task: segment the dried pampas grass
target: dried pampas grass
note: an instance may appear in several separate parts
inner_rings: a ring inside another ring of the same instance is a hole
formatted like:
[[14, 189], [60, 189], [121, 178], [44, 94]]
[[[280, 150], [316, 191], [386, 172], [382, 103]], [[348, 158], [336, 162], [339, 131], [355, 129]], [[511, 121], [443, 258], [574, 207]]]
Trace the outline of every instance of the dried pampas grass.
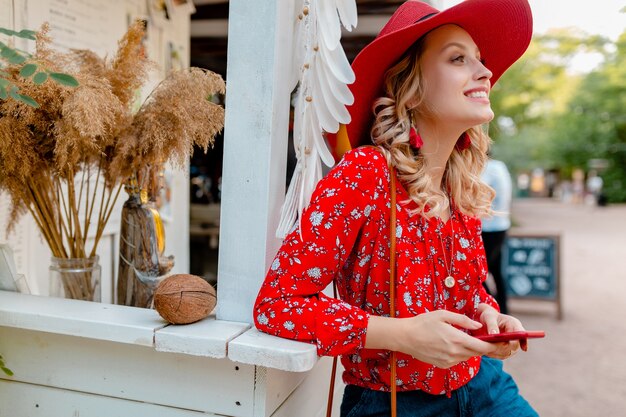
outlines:
[[[55, 256], [59, 258], [94, 257], [100, 239], [123, 186], [137, 181], [137, 177], [150, 178], [145, 172], [170, 160], [179, 167], [184, 165], [195, 145], [205, 149], [212, 144], [214, 135], [223, 128], [224, 109], [208, 100], [212, 95], [224, 93], [224, 81], [217, 75], [199, 68], [172, 72], [152, 93], [135, 114], [132, 110], [134, 98], [154, 64], [148, 60], [143, 50], [144, 24], [137, 20], [119, 42], [117, 53], [108, 61], [87, 50], [74, 50], [64, 53], [52, 49], [47, 24], [36, 34], [36, 51], [28, 61], [49, 72], [65, 72], [80, 81], [76, 89], [56, 82], [34, 83], [33, 78], [19, 76], [20, 65], [3, 67], [7, 79], [40, 105], [36, 108], [12, 99], [0, 100], [0, 191], [9, 193], [12, 204], [10, 225], [26, 212], [32, 215]], [[90, 249], [84, 246], [95, 226], [94, 243]]]
[[180, 167], [184, 167], [195, 145], [205, 150], [213, 143], [214, 136], [223, 128], [224, 108], [209, 101], [213, 95], [225, 93], [225, 84], [220, 76], [211, 72], [197, 68], [173, 72], [154, 89], [134, 117], [131, 125], [120, 136], [124, 139], [118, 141], [111, 165], [111, 172], [118, 176], [127, 176], [147, 165], [156, 166], [168, 161]]

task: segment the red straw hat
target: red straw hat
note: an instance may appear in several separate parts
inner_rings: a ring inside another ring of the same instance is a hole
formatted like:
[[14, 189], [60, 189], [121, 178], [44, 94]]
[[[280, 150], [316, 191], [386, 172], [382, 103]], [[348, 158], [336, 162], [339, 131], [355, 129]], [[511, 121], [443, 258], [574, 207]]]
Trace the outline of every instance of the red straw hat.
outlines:
[[358, 54], [352, 65], [356, 78], [350, 89], [354, 96], [354, 104], [348, 107], [352, 121], [336, 135], [328, 135], [331, 146], [339, 157], [347, 150], [349, 144], [343, 143], [346, 132], [351, 147], [356, 147], [370, 142], [369, 131], [373, 119], [372, 106], [375, 99], [385, 95], [383, 88], [385, 72], [396, 63], [413, 43], [433, 29], [448, 24], [458, 25], [468, 32], [478, 47], [486, 66], [493, 74], [491, 81], [492, 86], [499, 78], [527, 49], [532, 35], [532, 17], [530, 7], [527, 0], [467, 0], [444, 11], [440, 11], [421, 1], [408, 0], [399, 7], [375, 39]]

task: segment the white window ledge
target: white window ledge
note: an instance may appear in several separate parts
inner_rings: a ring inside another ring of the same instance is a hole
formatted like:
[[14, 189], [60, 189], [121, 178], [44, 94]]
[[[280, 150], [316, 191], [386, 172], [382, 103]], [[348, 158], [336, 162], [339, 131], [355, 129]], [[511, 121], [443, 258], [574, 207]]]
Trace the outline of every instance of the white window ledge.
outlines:
[[311, 370], [316, 364], [318, 359], [316, 346], [311, 344], [276, 337], [260, 332], [256, 328], [252, 328], [230, 342], [228, 356], [231, 360], [248, 364], [254, 364], [286, 371], [301, 372]]
[[262, 333], [246, 323], [217, 320], [213, 314], [202, 321], [184, 326], [170, 325], [160, 317], [155, 310], [58, 298], [36, 296], [4, 291], [0, 291], [0, 326], [52, 333], [120, 343], [154, 347], [158, 351], [216, 358], [227, 358], [236, 362], [295, 372], [303, 372], [311, 370], [318, 360], [315, 345], [283, 339]]

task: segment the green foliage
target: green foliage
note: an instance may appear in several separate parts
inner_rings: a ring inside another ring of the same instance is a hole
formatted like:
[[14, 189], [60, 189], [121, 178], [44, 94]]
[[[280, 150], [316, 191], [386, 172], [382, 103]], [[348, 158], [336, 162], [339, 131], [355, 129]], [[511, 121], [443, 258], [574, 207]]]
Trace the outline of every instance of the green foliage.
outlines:
[[39, 72], [33, 76], [33, 81], [36, 85], [40, 85], [47, 81], [48, 77], [48, 73], [44, 72]]
[[25, 29], [18, 32], [8, 29], [0, 27], [0, 33], [4, 34], [8, 36], [20, 37], [21, 38], [31, 40], [36, 40], [36, 32], [35, 32], [31, 30], [27, 30]]
[[19, 73], [19, 75], [25, 78], [32, 76], [37, 70], [37, 68], [38, 68], [36, 64], [27, 64], [22, 67], [22, 68]]
[[568, 104], [567, 109], [555, 119], [550, 140], [552, 142], [551, 155], [559, 155], [563, 166], [567, 168], [576, 167], [586, 168], [589, 159], [597, 158], [607, 160], [609, 164], [608, 168], [601, 174], [604, 179], [604, 190], [610, 202], [626, 202], [626, 38], [625, 31], [615, 45], [615, 50], [597, 70], [587, 75]]
[[[590, 36], [570, 30], [560, 30], [546, 35], [535, 37], [526, 55], [507, 72], [494, 88], [491, 96], [492, 106], [499, 119], [490, 126], [490, 135], [495, 140], [493, 156], [506, 162], [513, 173], [517, 173], [539, 167], [546, 169], [557, 169], [565, 179], [576, 168], [589, 169], [589, 160], [598, 158], [608, 161], [608, 168], [600, 173], [604, 180], [604, 190], [610, 202], [626, 202], [626, 107], [626, 32], [614, 43], [599, 36]], [[599, 67], [586, 74], [576, 74], [567, 69], [573, 58], [578, 52], [594, 52], [602, 54], [604, 61]]]
[[6, 367], [4, 360], [4, 359], [1, 354], [0, 357], [0, 370], [5, 374], [8, 376], [12, 376], [14, 375], [12, 371]]
[[26, 61], [26, 57], [18, 52], [12, 48], [5, 45], [0, 48], [0, 57], [2, 58], [11, 64], [17, 65], [21, 64]]
[[[20, 93], [18, 88], [11, 80], [11, 74], [3, 69], [11, 65], [18, 66], [19, 70], [18, 75], [23, 78], [27, 79], [32, 77], [32, 82], [37, 85], [41, 85], [50, 79], [62, 85], [70, 87], [75, 87], [79, 85], [78, 81], [70, 75], [56, 72], [51, 72], [37, 63], [31, 62], [32, 56], [25, 52], [20, 51], [1, 42], [0, 43], [0, 100], [6, 100], [10, 98], [36, 108], [40, 106], [32, 97]], [[29, 40], [36, 40], [36, 32], [28, 30], [15, 31], [0, 27], [0, 33], [13, 37], [17, 37]]]
[[53, 72], [49, 72], [48, 74], [50, 78], [62, 85], [68, 86], [70, 87], [74, 87], [78, 86], [78, 81], [73, 77], [67, 74]]
[[543, 128], [538, 125], [528, 125], [516, 134], [512, 135], [501, 135], [495, 143], [492, 149], [492, 154], [494, 158], [504, 161], [512, 173], [528, 172], [538, 166], [549, 167], [553, 167], [553, 162], [546, 153], [546, 141], [548, 132]]
[[[516, 132], [528, 125], [538, 125], [548, 120], [553, 112], [563, 110], [575, 89], [579, 78], [567, 72], [568, 66], [578, 52], [596, 52], [604, 54], [604, 48], [608, 40], [599, 36], [588, 37], [572, 29], [561, 29], [547, 34], [534, 37], [528, 50], [523, 57], [506, 72], [494, 87], [490, 97], [493, 108], [499, 119], [505, 118], [511, 120]], [[494, 123], [490, 134], [495, 140], [502, 134], [498, 127], [499, 123]]]

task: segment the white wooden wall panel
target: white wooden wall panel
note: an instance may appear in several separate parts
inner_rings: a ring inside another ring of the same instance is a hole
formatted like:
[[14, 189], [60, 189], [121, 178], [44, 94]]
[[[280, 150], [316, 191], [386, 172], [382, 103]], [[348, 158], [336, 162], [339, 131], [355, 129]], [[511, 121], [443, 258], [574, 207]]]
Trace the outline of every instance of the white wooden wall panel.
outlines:
[[131, 417], [216, 417], [215, 414], [195, 411], [121, 399], [72, 391], [63, 390], [36, 385], [0, 380], [0, 417]]
[[[292, 417], [296, 416], [317, 417], [324, 417], [326, 414], [326, 410], [331, 371], [332, 367], [332, 358], [325, 357], [320, 359], [315, 367], [311, 372], [307, 373], [307, 378], [299, 385], [295, 389], [287, 399], [271, 416], [274, 417]], [[333, 404], [333, 417], [339, 417], [339, 411], [345, 386], [341, 376], [343, 369], [340, 363], [338, 365], [335, 382], [335, 390]]]
[[288, 372], [270, 368], [265, 368], [263, 384], [259, 384], [259, 378], [257, 378], [257, 385], [254, 389], [265, 392], [264, 409], [259, 410], [259, 415], [269, 417], [287, 400], [294, 390], [310, 377], [311, 372]]
[[67, 390], [98, 394], [111, 397], [238, 417], [252, 416], [255, 367], [229, 361], [178, 354], [157, 352], [151, 347], [123, 344], [12, 328], [0, 327], [0, 350], [15, 374], [12, 380]]

